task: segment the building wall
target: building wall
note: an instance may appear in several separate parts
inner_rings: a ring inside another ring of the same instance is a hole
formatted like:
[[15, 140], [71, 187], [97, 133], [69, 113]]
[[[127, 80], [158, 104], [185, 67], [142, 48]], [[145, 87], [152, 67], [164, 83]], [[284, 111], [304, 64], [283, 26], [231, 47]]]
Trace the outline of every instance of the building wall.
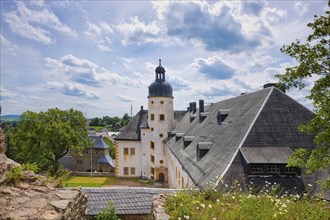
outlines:
[[[117, 140], [116, 143], [116, 176], [123, 177], [140, 177], [141, 175], [141, 142], [139, 141], [129, 141]], [[123, 173], [126, 167], [128, 170], [128, 174]], [[135, 173], [131, 173], [131, 168], [135, 168]], [[133, 156], [132, 152], [132, 149], [134, 149], [135, 153]], [[128, 148], [128, 152], [124, 152], [126, 148], [127, 150]]]
[[[98, 160], [100, 156], [109, 154], [109, 149], [86, 149], [83, 153], [83, 155], [81, 156], [72, 153], [73, 159], [73, 169], [71, 170], [82, 172], [86, 172], [91, 170], [91, 168], [94, 172], [94, 170], [99, 171], [99, 167], [97, 163]], [[105, 169], [111, 171], [111, 167], [109, 164], [108, 167], [109, 168]], [[103, 172], [107, 172], [109, 171], [104, 171], [103, 169]], [[91, 160], [92, 162], [92, 167], [91, 164]], [[92, 156], [91, 154], [92, 152]]]
[[171, 151], [167, 148], [166, 149], [166, 153], [168, 164], [168, 183], [170, 188], [184, 189], [185, 188], [194, 188], [195, 186], [194, 182], [193, 181], [190, 177], [187, 172], [182, 169], [182, 166]]
[[[160, 175], [164, 176], [164, 180], [166, 183], [168, 178], [167, 171], [167, 164], [164, 140], [167, 138], [168, 132], [173, 130], [177, 124], [174, 119], [173, 106], [173, 97], [148, 97], [148, 121], [149, 129], [143, 129], [141, 137], [142, 149], [143, 157], [141, 167], [142, 165], [142, 172], [145, 177], [159, 181], [160, 179]], [[151, 141], [154, 147], [151, 149]]]

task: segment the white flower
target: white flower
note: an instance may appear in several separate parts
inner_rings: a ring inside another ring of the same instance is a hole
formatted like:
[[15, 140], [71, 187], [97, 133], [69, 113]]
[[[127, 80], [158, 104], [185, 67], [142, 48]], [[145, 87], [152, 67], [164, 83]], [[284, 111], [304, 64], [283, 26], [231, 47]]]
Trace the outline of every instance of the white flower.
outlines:
[[188, 220], [189, 219], [191, 218], [187, 215], [188, 216], [184, 215], [184, 218]]
[[215, 201], [218, 203], [221, 201], [218, 199]]
[[212, 208], [212, 205], [210, 204], [209, 203], [208, 208]]
[[178, 217], [178, 220], [181, 220], [181, 217]]
[[199, 205], [203, 208], [205, 208], [205, 204], [201, 204]]

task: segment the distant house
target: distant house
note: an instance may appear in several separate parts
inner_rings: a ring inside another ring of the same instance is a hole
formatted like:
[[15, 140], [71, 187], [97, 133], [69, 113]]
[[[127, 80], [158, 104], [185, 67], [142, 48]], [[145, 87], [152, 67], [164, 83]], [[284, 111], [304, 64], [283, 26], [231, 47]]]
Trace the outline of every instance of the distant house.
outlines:
[[66, 168], [73, 171], [83, 172], [87, 172], [94, 171], [101, 172], [114, 173], [115, 169], [115, 161], [109, 155], [109, 146], [103, 141], [102, 136], [89, 136], [93, 140], [95, 144], [94, 144], [93, 148], [87, 149], [84, 151], [82, 156], [77, 155], [72, 152], [69, 152], [68, 155], [61, 158], [60, 163]]
[[196, 102], [189, 103], [188, 111], [173, 111], [172, 87], [165, 79], [165, 69], [160, 65], [155, 70], [156, 74], [155, 81], [149, 86], [148, 103], [148, 110], [141, 109], [131, 121], [116, 138], [116, 175], [121, 177], [138, 176], [166, 183], [172, 188], [198, 187], [204, 189], [219, 184], [221, 179], [229, 182], [236, 180], [242, 183], [254, 182], [257, 186], [262, 184], [266, 181], [278, 183], [287, 188], [303, 191], [309, 183], [315, 185], [319, 174], [307, 175], [304, 170], [293, 167], [287, 167], [288, 158], [296, 148], [305, 148], [311, 151], [314, 146], [313, 137], [298, 131], [298, 126], [307, 122], [313, 117], [313, 113], [291, 98], [283, 91], [275, 88], [273, 84], [264, 85], [264, 89], [204, 106], [204, 100], [199, 100], [199, 108], [196, 107]]

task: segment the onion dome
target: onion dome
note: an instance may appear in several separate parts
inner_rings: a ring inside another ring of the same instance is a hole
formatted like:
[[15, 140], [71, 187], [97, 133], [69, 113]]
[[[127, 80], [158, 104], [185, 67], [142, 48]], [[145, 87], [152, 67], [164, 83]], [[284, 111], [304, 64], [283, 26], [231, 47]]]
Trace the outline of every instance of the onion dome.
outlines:
[[152, 83], [149, 87], [149, 93], [148, 97], [173, 97], [173, 92], [172, 87], [165, 79], [165, 68], [161, 66], [161, 61], [159, 58], [159, 65], [155, 70], [155, 82]]

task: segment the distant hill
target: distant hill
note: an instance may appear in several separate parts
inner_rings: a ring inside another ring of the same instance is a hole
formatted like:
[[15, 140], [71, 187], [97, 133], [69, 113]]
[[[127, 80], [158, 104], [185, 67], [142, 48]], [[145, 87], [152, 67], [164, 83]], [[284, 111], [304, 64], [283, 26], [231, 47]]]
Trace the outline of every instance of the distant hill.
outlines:
[[19, 121], [20, 117], [20, 115], [2, 115], [1, 118], [2, 121]]

